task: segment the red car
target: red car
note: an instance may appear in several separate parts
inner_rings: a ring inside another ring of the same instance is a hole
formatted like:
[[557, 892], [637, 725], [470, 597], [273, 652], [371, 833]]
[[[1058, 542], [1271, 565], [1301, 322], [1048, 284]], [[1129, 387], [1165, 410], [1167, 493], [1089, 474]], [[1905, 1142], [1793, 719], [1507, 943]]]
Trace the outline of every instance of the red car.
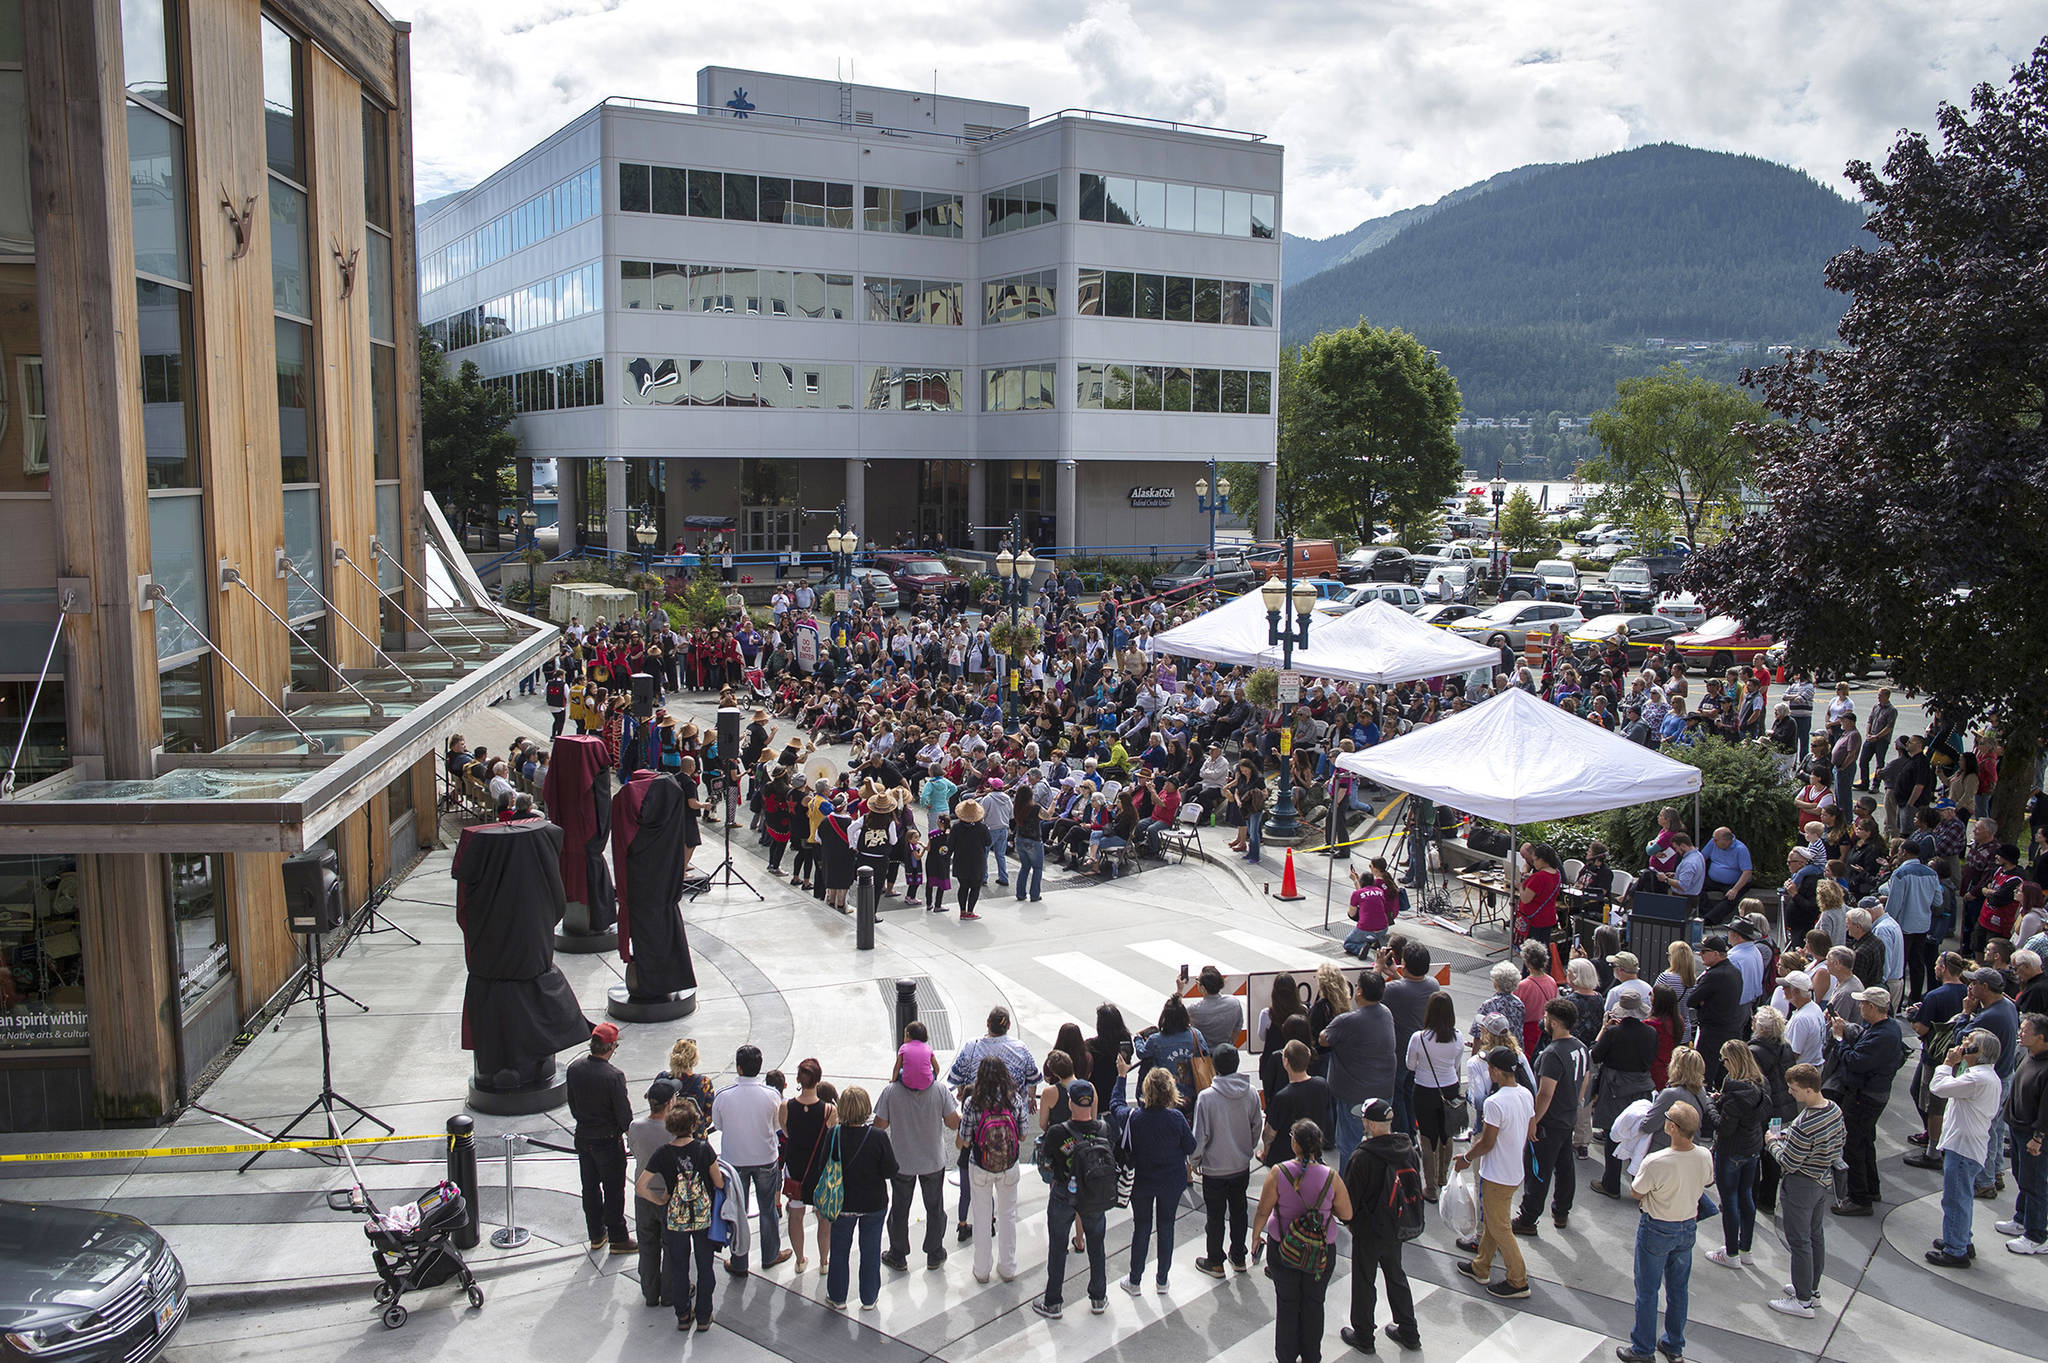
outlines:
[[874, 567], [887, 574], [896, 585], [903, 607], [914, 610], [923, 594], [942, 595], [955, 587], [964, 585], [965, 579], [949, 571], [942, 559], [928, 554], [880, 554], [872, 560]]
[[1746, 664], [1772, 648], [1776, 640], [1771, 634], [1750, 631], [1736, 617], [1719, 615], [1710, 618], [1694, 630], [1673, 636], [1671, 641], [1688, 664], [1703, 665], [1711, 672], [1717, 674], [1737, 664]]

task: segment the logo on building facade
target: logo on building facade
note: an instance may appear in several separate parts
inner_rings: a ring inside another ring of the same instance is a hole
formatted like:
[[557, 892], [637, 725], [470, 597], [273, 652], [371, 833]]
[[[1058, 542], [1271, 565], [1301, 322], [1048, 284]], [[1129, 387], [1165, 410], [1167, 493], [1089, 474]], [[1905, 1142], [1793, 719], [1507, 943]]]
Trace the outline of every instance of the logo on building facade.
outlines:
[[1133, 508], [1152, 507], [1168, 507], [1174, 502], [1175, 490], [1172, 486], [1159, 485], [1152, 486], [1133, 486], [1129, 491], [1129, 503]]
[[748, 117], [750, 111], [754, 110], [757, 106], [747, 100], [745, 88], [741, 87], [736, 87], [733, 92], [733, 97], [727, 101], [726, 107], [733, 109], [735, 117], [743, 119]]

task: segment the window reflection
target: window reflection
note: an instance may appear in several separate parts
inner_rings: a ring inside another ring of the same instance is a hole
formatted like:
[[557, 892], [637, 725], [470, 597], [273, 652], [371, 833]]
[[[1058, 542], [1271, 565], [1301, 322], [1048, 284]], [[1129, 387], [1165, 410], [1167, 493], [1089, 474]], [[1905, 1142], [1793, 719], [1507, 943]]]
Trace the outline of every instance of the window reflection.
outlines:
[[121, 7], [124, 83], [129, 94], [148, 100], [174, 114], [182, 112], [181, 104], [177, 45], [169, 39], [165, 0], [123, 0]]
[[311, 327], [279, 317], [274, 323], [276, 362], [275, 388], [280, 438], [282, 481], [287, 484], [313, 483], [316, 479], [311, 455], [317, 444], [311, 370]]
[[191, 299], [185, 291], [147, 280], [138, 280], [138, 329], [143, 397], [143, 441], [148, 485], [151, 489], [199, 487], [195, 414], [185, 386], [191, 342]]
[[127, 104], [130, 191], [135, 269], [178, 281], [189, 281], [186, 221], [186, 186], [182, 127], [140, 105]]
[[[988, 191], [984, 196], [984, 237], [991, 237], [1058, 220], [1057, 195], [1058, 178], [1055, 174]], [[1096, 199], [1099, 208], [1100, 196], [1098, 176]]]
[[983, 370], [983, 411], [999, 412], [1053, 409], [1056, 405], [1055, 387], [1057, 375], [1056, 366], [1048, 365], [992, 368]]
[[1270, 415], [1271, 372], [1179, 366], [1135, 366], [1085, 361], [1077, 364], [1076, 405], [1083, 409], [1188, 412], [1207, 414]]
[[299, 42], [266, 16], [261, 21], [262, 77], [266, 159], [271, 170], [301, 184], [306, 183], [303, 129], [303, 73]]
[[[1078, 177], [1080, 193], [1076, 216], [1084, 221], [1253, 238], [1273, 238], [1276, 226], [1276, 195], [1210, 186], [1193, 186], [1083, 172]], [[992, 195], [989, 217], [991, 234], [999, 218]]]

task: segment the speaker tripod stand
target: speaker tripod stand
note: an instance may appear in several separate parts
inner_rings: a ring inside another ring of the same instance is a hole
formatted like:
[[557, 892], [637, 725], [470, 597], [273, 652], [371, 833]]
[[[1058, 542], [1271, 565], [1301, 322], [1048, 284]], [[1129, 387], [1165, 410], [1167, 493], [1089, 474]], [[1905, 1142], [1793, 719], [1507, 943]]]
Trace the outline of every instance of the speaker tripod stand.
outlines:
[[310, 999], [315, 1001], [321, 1013], [324, 1034], [325, 1000], [329, 996], [339, 997], [364, 1012], [370, 1011], [369, 1006], [345, 991], [326, 982], [320, 954], [321, 933], [300, 934], [310, 938], [309, 968], [272, 1019], [272, 1030], [278, 1029], [290, 1009], [303, 1001]]
[[738, 871], [731, 855], [732, 830], [738, 806], [736, 788], [738, 779], [736, 774], [728, 777], [724, 784], [722, 806], [723, 858], [721, 864], [710, 872], [702, 885], [705, 890], [720, 884], [729, 889], [736, 883], [755, 895], [756, 899], [765, 902], [765, 896]]
[[[309, 933], [311, 995], [316, 1005], [321, 1057], [321, 1089], [314, 1099], [272, 1139], [282, 1142], [289, 1139], [292, 1133], [317, 1112], [324, 1114], [327, 1137], [337, 1140], [365, 1120], [388, 1134], [395, 1133], [392, 1126], [336, 1091], [332, 1083], [332, 1058], [326, 999], [329, 992], [349, 996], [325, 984], [321, 934]], [[341, 1126], [336, 1113], [337, 1104], [356, 1114], [345, 1129]], [[270, 1151], [258, 1151], [240, 1166], [238, 1172], [246, 1172]], [[367, 1011], [367, 1006], [351, 999]]]
[[394, 932], [404, 937], [414, 946], [422, 945], [420, 939], [382, 913], [381, 905], [395, 889], [395, 882], [387, 882], [376, 890], [337, 950], [337, 955], [341, 954], [349, 945], [362, 936]]

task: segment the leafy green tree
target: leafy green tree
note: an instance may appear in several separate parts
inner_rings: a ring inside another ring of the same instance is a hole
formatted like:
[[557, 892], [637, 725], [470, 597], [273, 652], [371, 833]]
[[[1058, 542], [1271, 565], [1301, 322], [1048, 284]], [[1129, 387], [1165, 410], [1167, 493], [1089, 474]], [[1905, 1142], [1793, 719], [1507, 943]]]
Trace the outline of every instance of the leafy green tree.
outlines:
[[1524, 489], [1517, 489], [1503, 505], [1500, 520], [1500, 538], [1510, 549], [1521, 550], [1548, 538], [1547, 529], [1535, 502]]
[[[1688, 538], [1697, 543], [1702, 512], [1710, 506], [1736, 509], [1755, 468], [1755, 437], [1751, 429], [1768, 419], [1764, 407], [1738, 389], [1708, 380], [1674, 363], [1649, 376], [1620, 380], [1615, 404], [1592, 417], [1592, 429], [1603, 451], [1589, 466], [1588, 477], [1615, 486], [1623, 499], [1668, 496]], [[1655, 546], [1637, 541], [1646, 550]]]
[[1678, 525], [1671, 502], [1662, 489], [1647, 483], [1628, 483], [1616, 486], [1593, 499], [1594, 506], [1603, 518], [1629, 532], [1635, 545], [1647, 551], [1668, 543]]
[[1416, 525], [1435, 515], [1442, 500], [1457, 489], [1463, 463], [1451, 429], [1462, 407], [1455, 381], [1440, 359], [1404, 332], [1361, 323], [1345, 330], [1317, 335], [1290, 360], [1283, 356], [1279, 447], [1282, 511], [1361, 540], [1369, 540], [1381, 524]]
[[452, 373], [443, 350], [422, 330], [419, 340], [423, 472], [426, 489], [436, 496], [458, 533], [465, 536], [472, 521], [492, 523], [519, 440], [509, 429], [514, 414], [511, 393], [485, 384], [476, 365], [467, 359]]
[[1921, 132], [1903, 133], [1880, 170], [1857, 161], [1846, 172], [1871, 208], [1866, 227], [1877, 244], [1838, 255], [1825, 270], [1828, 286], [1852, 296], [1837, 349], [1799, 352], [1757, 375], [1767, 403], [1786, 423], [1751, 428], [1762, 457], [1756, 479], [1769, 507], [1736, 523], [1727, 538], [1694, 558], [1680, 580], [1708, 605], [1789, 640], [1796, 660], [1829, 670], [1874, 653], [1888, 658], [1894, 685], [1924, 694], [1928, 708], [1959, 721], [1993, 721], [2005, 748], [1991, 809], [2009, 839], [2024, 842], [2024, 806], [2048, 713], [2048, 650], [2039, 627], [2041, 586], [2048, 574], [2048, 431], [2042, 422], [2048, 383], [2048, 292], [2040, 284], [2048, 225], [2048, 40], [1999, 88], [1980, 84], [1964, 109], [1944, 102], [1937, 111], [1938, 151]]

